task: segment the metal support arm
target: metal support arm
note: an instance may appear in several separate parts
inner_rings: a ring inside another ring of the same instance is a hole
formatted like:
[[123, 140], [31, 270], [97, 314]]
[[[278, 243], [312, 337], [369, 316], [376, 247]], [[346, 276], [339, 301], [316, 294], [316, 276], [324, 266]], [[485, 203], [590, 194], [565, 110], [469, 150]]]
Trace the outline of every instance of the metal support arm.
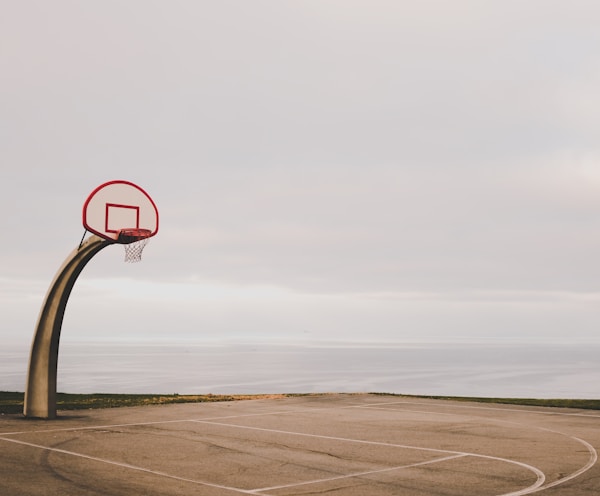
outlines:
[[85, 266], [94, 255], [113, 242], [94, 235], [87, 240], [69, 255], [57, 273], [47, 293], [39, 316], [31, 350], [24, 404], [24, 415], [28, 417], [52, 419], [56, 417], [56, 398], [58, 353], [61, 328], [65, 310], [71, 291], [79, 275]]

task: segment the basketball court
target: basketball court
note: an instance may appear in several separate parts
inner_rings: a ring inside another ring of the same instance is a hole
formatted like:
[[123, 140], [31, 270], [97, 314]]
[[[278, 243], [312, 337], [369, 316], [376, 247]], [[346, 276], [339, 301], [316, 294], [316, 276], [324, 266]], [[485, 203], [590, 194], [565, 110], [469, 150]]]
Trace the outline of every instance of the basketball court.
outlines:
[[183, 495], [230, 496], [242, 494], [273, 496], [320, 494], [337, 495], [457, 495], [573, 495], [599, 494], [600, 478], [596, 451], [600, 445], [600, 414], [592, 411], [481, 404], [364, 394], [333, 394], [232, 402], [187, 404], [65, 412], [59, 412], [57, 420], [37, 420], [4, 414], [0, 421], [0, 494], [21, 495]]

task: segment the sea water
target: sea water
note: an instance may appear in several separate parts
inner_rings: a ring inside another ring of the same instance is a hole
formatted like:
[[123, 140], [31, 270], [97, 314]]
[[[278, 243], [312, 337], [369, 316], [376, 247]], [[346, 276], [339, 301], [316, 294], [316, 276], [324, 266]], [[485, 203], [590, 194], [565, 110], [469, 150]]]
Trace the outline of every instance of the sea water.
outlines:
[[[73, 393], [248, 394], [271, 393], [371, 392], [425, 395], [600, 399], [600, 344], [563, 344], [407, 343], [342, 345], [338, 344], [309, 344], [295, 345], [262, 343], [246, 344], [216, 343], [203, 344], [185, 343], [62, 343], [59, 356], [58, 377], [58, 391]], [[0, 353], [0, 391], [24, 391], [29, 350], [5, 348]]]

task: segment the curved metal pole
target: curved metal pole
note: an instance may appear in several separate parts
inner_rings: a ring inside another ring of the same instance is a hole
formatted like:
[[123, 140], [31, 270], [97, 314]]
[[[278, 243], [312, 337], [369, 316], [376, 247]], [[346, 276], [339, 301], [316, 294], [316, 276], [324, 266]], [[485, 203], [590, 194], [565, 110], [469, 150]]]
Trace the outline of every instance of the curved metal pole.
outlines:
[[69, 296], [77, 278], [90, 259], [98, 252], [113, 242], [94, 235], [82, 244], [68, 256], [57, 273], [46, 295], [38, 320], [31, 350], [24, 404], [24, 416], [29, 417], [52, 419], [56, 417], [56, 396], [58, 352], [61, 328], [65, 310]]

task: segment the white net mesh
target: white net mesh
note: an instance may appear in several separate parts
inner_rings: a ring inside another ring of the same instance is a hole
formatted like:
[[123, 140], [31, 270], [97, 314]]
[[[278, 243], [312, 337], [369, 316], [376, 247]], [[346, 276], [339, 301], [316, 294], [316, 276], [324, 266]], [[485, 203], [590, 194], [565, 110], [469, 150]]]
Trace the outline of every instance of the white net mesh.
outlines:
[[125, 256], [124, 261], [128, 263], [135, 263], [141, 261], [142, 255], [143, 250], [147, 244], [150, 238], [143, 238], [128, 244], [123, 244], [125, 251]]

